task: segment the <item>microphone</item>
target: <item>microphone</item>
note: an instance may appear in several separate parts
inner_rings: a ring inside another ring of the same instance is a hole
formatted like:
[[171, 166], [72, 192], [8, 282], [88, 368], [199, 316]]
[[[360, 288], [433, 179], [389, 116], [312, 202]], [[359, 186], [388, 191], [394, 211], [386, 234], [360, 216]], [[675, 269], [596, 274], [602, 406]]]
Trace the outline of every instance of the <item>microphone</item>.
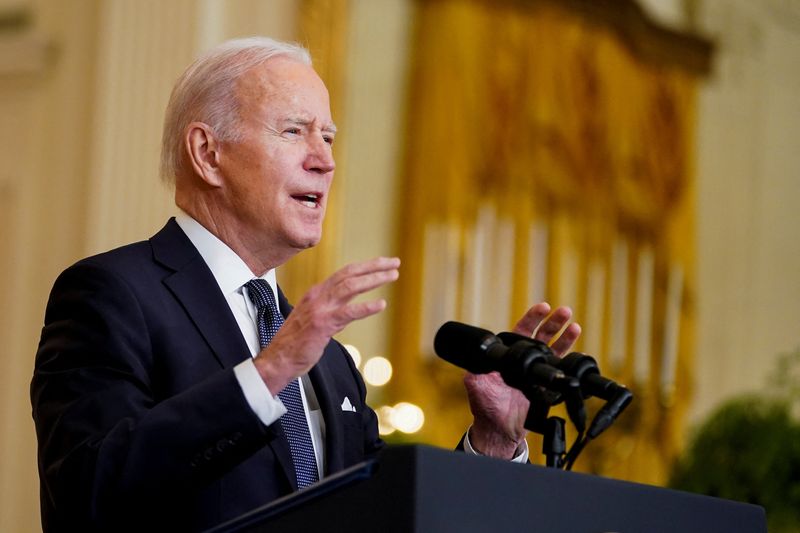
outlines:
[[588, 439], [594, 439], [612, 424], [625, 408], [629, 405], [633, 398], [633, 394], [625, 387], [611, 380], [600, 375], [599, 368], [595, 359], [588, 355], [577, 352], [572, 352], [558, 361], [558, 367], [568, 375], [573, 376], [579, 380], [581, 392], [584, 398], [589, 398], [593, 395], [606, 400], [606, 404], [600, 409], [593, 420], [587, 433]]
[[561, 359], [555, 355], [546, 343], [533, 338], [512, 332], [501, 332], [496, 335], [504, 345], [512, 347], [519, 342], [523, 342], [535, 345], [529, 348], [538, 349], [543, 351], [549, 365], [556, 366]]
[[621, 389], [627, 390], [626, 388], [607, 378], [600, 375], [599, 367], [595, 359], [589, 355], [578, 352], [573, 352], [558, 360], [557, 365], [565, 374], [575, 377], [579, 380], [582, 394], [585, 399], [595, 396], [608, 401], [612, 400], [620, 393]]
[[[586, 412], [580, 387], [563, 379], [561, 383], [564, 388], [558, 389], [558, 393], [552, 392], [545, 392], [544, 398], [548, 405], [557, 405], [563, 401], [565, 403], [568, 415], [578, 431], [582, 433], [585, 429], [586, 417]], [[511, 332], [502, 332], [497, 335], [507, 346], [515, 346], [519, 344], [532, 344], [538, 346], [544, 346], [549, 354], [548, 363], [559, 368], [561, 362], [560, 358], [553, 354], [547, 345], [541, 341], [526, 336]], [[563, 369], [561, 370], [568, 376], [578, 378]]]
[[619, 387], [612, 398], [600, 409], [593, 420], [587, 433], [588, 439], [594, 439], [612, 424], [621, 413], [631, 402], [633, 398], [633, 394], [625, 387]]
[[434, 338], [434, 350], [439, 357], [474, 374], [485, 374], [498, 369], [500, 362], [509, 349], [490, 331], [453, 321], [449, 321], [440, 327]]
[[526, 392], [531, 386], [539, 386], [556, 390], [578, 386], [578, 379], [565, 376], [564, 372], [551, 364], [556, 359], [545, 343], [516, 343], [511, 347], [506, 346], [502, 341], [490, 331], [450, 320], [440, 327], [434, 339], [434, 350], [439, 357], [455, 365], [477, 374], [498, 371], [508, 385]]

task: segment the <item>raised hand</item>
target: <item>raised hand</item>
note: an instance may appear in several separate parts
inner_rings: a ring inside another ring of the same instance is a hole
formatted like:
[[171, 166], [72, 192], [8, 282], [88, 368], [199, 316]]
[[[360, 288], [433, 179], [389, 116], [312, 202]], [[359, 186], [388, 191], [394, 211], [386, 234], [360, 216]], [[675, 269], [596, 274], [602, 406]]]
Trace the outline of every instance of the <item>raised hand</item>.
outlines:
[[386, 307], [386, 301], [381, 299], [364, 302], [352, 302], [357, 296], [395, 281], [399, 275], [400, 259], [379, 257], [366, 261], [347, 265], [319, 284], [311, 288], [301, 299], [268, 346], [261, 351], [254, 360], [257, 369], [272, 394], [277, 394], [292, 380], [309, 371], [318, 361], [331, 337], [352, 322], [378, 313]]
[[[468, 373], [464, 379], [471, 410], [474, 420], [469, 435], [471, 446], [484, 455], [509, 459], [515, 456], [527, 432], [523, 426], [529, 407], [529, 402], [522, 392], [506, 385], [499, 373], [494, 373], [477, 375]], [[516, 333], [528, 336], [549, 344], [556, 355], [562, 356], [571, 348], [581, 333], [581, 327], [576, 323], [570, 324], [558, 335], [572, 317], [572, 310], [567, 307], [560, 307], [552, 312], [549, 304], [544, 302], [532, 306], [518, 322], [512, 330]]]

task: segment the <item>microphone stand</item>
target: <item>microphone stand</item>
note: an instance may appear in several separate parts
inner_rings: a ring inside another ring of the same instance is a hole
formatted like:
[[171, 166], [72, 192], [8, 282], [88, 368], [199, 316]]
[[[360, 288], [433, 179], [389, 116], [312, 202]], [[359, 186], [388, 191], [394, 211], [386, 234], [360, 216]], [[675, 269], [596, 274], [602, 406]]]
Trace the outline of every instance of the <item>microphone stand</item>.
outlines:
[[546, 456], [546, 467], [561, 469], [564, 465], [564, 459], [566, 451], [565, 420], [557, 416], [548, 417], [550, 406], [560, 402], [562, 395], [534, 387], [524, 393], [531, 403], [523, 426], [530, 431], [543, 435], [542, 453]]
[[528, 387], [523, 391], [531, 403], [523, 426], [530, 431], [543, 435], [542, 453], [545, 455], [547, 467], [562, 469], [566, 466], [571, 469], [571, 464], [585, 443], [574, 450], [576, 455], [567, 454], [565, 422], [563, 418], [555, 416], [548, 416], [550, 407], [562, 402], [566, 403], [569, 417], [578, 432], [578, 436], [575, 444], [583, 440], [585, 430], [586, 412], [583, 403], [583, 398], [576, 378], [567, 378], [554, 383], [555, 390], [544, 389], [536, 386]]
[[562, 417], [553, 416], [546, 419], [542, 451], [546, 458], [546, 466], [552, 468], [562, 469], [564, 464], [564, 458], [566, 450], [565, 421]]

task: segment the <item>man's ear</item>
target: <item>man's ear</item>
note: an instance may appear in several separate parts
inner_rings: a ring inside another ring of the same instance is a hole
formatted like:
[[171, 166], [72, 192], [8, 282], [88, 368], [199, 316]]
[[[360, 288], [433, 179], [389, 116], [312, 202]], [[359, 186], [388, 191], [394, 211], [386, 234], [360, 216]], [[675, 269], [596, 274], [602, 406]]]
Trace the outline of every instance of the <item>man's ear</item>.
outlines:
[[218, 187], [222, 185], [222, 178], [219, 167], [219, 143], [208, 125], [201, 122], [192, 122], [187, 126], [185, 137], [185, 148], [194, 171], [204, 182], [213, 187]]

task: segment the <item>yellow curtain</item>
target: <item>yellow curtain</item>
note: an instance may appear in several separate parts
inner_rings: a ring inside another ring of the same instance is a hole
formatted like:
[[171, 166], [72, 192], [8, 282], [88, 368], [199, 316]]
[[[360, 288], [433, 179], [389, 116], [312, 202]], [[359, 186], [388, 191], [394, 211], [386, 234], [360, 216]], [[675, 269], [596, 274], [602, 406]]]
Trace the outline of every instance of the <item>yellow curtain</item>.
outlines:
[[[444, 320], [459, 319], [496, 330], [508, 329], [537, 296], [572, 307], [587, 330], [577, 349], [592, 350], [604, 373], [631, 386], [638, 398], [615, 426], [587, 448], [577, 468], [628, 479], [661, 484], [681, 444], [690, 392], [694, 339], [694, 222], [693, 141], [697, 74], [675, 62], [648, 60], [616, 29], [568, 6], [582, 2], [493, 2], [486, 0], [419, 0], [411, 72], [405, 167], [401, 172], [404, 190], [400, 240], [403, 270], [393, 302], [397, 308], [392, 350], [396, 370], [392, 392], [395, 399], [415, 402], [425, 410], [427, 423], [419, 436], [422, 440], [450, 447], [469, 421], [459, 370], [432, 357], [431, 336]], [[531, 438], [532, 458], [538, 457], [541, 440]]]
[[328, 200], [322, 240], [317, 246], [296, 256], [278, 271], [279, 282], [291, 301], [296, 301], [313, 285], [323, 280], [337, 268], [338, 245], [340, 234], [340, 195], [341, 183], [345, 176], [346, 162], [343, 157], [346, 140], [346, 130], [343, 126], [343, 111], [345, 68], [349, 10], [349, 0], [302, 0], [299, 6], [298, 28], [299, 42], [310, 50], [316, 70], [325, 83], [330, 93], [333, 119], [344, 133], [337, 135], [334, 151], [337, 166], [335, 180]]

